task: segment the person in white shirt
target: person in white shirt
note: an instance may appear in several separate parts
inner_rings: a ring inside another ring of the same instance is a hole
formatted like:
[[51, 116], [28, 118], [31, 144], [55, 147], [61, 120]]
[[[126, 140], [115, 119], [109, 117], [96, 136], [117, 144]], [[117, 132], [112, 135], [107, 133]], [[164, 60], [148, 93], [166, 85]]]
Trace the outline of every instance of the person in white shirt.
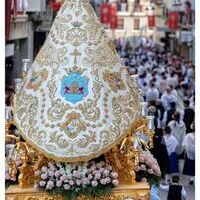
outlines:
[[179, 171], [178, 160], [176, 151], [178, 146], [178, 143], [175, 137], [171, 134], [171, 130], [169, 126], [166, 126], [164, 130], [164, 136], [163, 136], [167, 150], [168, 156], [168, 164], [166, 172], [167, 172], [166, 177], [166, 184], [170, 179], [171, 174], [175, 174], [180, 172]]
[[160, 94], [162, 94], [166, 91], [167, 85], [167, 79], [164, 73], [163, 74], [162, 72], [161, 77], [158, 83], [159, 85], [159, 90]]
[[175, 75], [176, 74], [172, 72], [168, 78], [167, 79], [167, 84], [173, 86], [173, 88], [176, 88], [178, 84], [178, 77], [179, 76]]
[[166, 89], [165, 93], [161, 96], [161, 101], [165, 110], [168, 110], [170, 108], [170, 104], [171, 102], [175, 102], [176, 104], [177, 100], [177, 96], [176, 95], [172, 93], [172, 88], [168, 86]]
[[186, 154], [185, 156], [185, 160], [183, 170], [183, 174], [188, 176], [190, 177], [189, 184], [192, 185], [194, 181], [195, 171], [195, 126], [193, 122], [192, 127], [193, 131], [192, 132], [187, 134], [184, 139], [182, 144]]
[[145, 68], [142, 62], [141, 63], [138, 68], [138, 73], [139, 75], [143, 75], [146, 69]]
[[180, 158], [182, 153], [183, 154], [184, 149], [182, 145], [184, 137], [185, 137], [186, 133], [186, 128], [185, 124], [180, 118], [180, 113], [176, 111], [173, 115], [173, 120], [168, 123], [169, 128], [170, 127], [172, 135], [176, 138], [178, 142], [178, 147], [176, 152]]
[[147, 92], [146, 95], [146, 101], [148, 102], [152, 101], [156, 101], [159, 97], [159, 92], [157, 88], [156, 88], [154, 83], [152, 83], [151, 82], [150, 87]]

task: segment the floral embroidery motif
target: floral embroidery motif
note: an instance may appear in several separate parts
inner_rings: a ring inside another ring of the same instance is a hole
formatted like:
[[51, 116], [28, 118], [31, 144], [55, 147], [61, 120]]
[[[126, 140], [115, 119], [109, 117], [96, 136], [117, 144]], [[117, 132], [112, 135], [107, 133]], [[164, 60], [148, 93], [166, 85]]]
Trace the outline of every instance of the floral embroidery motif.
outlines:
[[79, 135], [77, 134], [81, 134], [79, 133], [86, 130], [86, 126], [85, 125], [80, 118], [81, 118], [80, 114], [74, 112], [70, 114], [68, 114], [67, 118], [68, 118], [66, 122], [65, 123], [61, 125], [61, 130], [65, 130], [64, 131], [68, 136], [69, 138], [74, 139]]
[[45, 69], [38, 72], [35, 72], [35, 70], [32, 74], [32, 76], [29, 82], [28, 81], [27, 89], [31, 89], [38, 90], [42, 83], [47, 79], [48, 75], [47, 69], [46, 71]]
[[114, 92], [117, 92], [119, 90], [125, 90], [126, 88], [125, 84], [124, 83], [121, 78], [121, 74], [118, 72], [112, 72], [108, 70], [105, 70], [104, 74], [103, 72], [103, 79], [107, 82], [108, 82], [109, 85]]

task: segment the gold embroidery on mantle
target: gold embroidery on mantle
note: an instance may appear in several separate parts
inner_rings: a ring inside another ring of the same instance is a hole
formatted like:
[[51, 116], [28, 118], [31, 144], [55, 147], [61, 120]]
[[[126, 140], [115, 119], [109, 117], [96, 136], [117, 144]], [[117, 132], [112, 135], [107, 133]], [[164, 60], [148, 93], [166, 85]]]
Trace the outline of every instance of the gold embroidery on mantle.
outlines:
[[80, 114], [74, 112], [67, 115], [67, 121], [65, 123], [61, 125], [61, 130], [65, 130], [63, 131], [67, 134], [69, 138], [74, 139], [78, 136], [81, 132], [86, 130], [86, 127], [82, 120], [79, 118], [81, 118]]
[[[28, 90], [23, 86], [20, 94], [16, 95], [15, 107], [16, 125], [27, 142], [36, 148], [40, 152], [49, 158], [59, 161], [69, 162], [86, 161], [99, 156], [109, 150], [115, 145], [120, 143], [126, 135], [130, 133], [132, 124], [139, 116], [139, 94], [136, 87], [131, 85], [127, 72], [122, 67], [120, 58], [110, 47], [105, 35], [103, 27], [95, 16], [90, 4], [84, 1], [79, 1], [78, 4], [73, 1], [67, 0], [60, 10], [48, 37], [45, 43], [28, 73], [38, 72], [41, 70], [47, 70], [47, 77], [40, 87], [37, 87], [37, 92]], [[60, 81], [67, 70], [76, 65], [84, 75], [88, 77], [90, 82], [89, 89], [89, 95], [82, 101], [74, 105], [62, 99], [60, 93]], [[103, 78], [103, 74], [109, 71], [110, 75], [107, 84]], [[27, 74], [25, 87], [30, 80], [32, 74]], [[77, 118], [68, 115], [73, 112], [81, 116]], [[119, 73], [120, 77], [116, 77], [111, 73]], [[117, 88], [120, 92], [111, 92]]]
[[121, 73], [117, 72], [112, 72], [108, 70], [105, 70], [103, 74], [103, 76], [104, 80], [108, 83], [110, 87], [114, 92], [118, 92], [120, 90], [125, 90], [126, 88], [126, 87], [121, 78]]
[[27, 87], [29, 89], [34, 89], [35, 91], [39, 89], [43, 82], [47, 79], [48, 75], [48, 74], [47, 70], [43, 69], [43, 70], [36, 72], [37, 71], [33, 71], [31, 80], [28, 82]]

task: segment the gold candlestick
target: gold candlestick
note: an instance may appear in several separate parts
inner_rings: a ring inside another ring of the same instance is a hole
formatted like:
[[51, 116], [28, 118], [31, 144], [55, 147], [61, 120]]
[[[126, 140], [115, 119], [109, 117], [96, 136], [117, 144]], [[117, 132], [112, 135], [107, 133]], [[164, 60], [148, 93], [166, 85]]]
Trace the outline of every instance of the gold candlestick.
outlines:
[[26, 79], [27, 73], [24, 71], [22, 71], [22, 80], [24, 81]]
[[9, 175], [11, 179], [16, 179], [16, 165], [15, 161], [13, 161], [12, 159], [8, 161], [9, 171]]
[[21, 149], [22, 151], [23, 152], [21, 157], [23, 165], [18, 168], [20, 172], [20, 174], [18, 178], [19, 184], [21, 188], [25, 188], [31, 186], [35, 185], [34, 184], [35, 179], [34, 174], [33, 166], [31, 166], [28, 164], [29, 160], [27, 153], [29, 150], [27, 144], [24, 142], [19, 142], [17, 143], [17, 147], [16, 151], [19, 153]]
[[11, 124], [10, 123], [7, 119], [5, 125], [5, 132], [7, 136], [10, 132], [10, 128]]

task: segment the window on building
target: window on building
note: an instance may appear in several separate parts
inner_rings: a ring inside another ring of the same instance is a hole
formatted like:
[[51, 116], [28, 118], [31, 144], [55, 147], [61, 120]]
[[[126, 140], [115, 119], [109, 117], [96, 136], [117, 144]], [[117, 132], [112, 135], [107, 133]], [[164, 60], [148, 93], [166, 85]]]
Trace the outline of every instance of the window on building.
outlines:
[[134, 30], [139, 30], [140, 28], [140, 19], [134, 19]]
[[133, 10], [134, 9], [133, 11], [136, 12], [142, 12], [142, 10], [143, 6], [140, 4], [134, 4]]
[[127, 0], [119, 0], [118, 3], [118, 11], [123, 12], [127, 12], [128, 10], [128, 4]]
[[124, 29], [124, 19], [122, 18], [118, 18], [118, 29]]
[[135, 0], [134, 4], [135, 3], [136, 4], [140, 4], [140, 0]]

